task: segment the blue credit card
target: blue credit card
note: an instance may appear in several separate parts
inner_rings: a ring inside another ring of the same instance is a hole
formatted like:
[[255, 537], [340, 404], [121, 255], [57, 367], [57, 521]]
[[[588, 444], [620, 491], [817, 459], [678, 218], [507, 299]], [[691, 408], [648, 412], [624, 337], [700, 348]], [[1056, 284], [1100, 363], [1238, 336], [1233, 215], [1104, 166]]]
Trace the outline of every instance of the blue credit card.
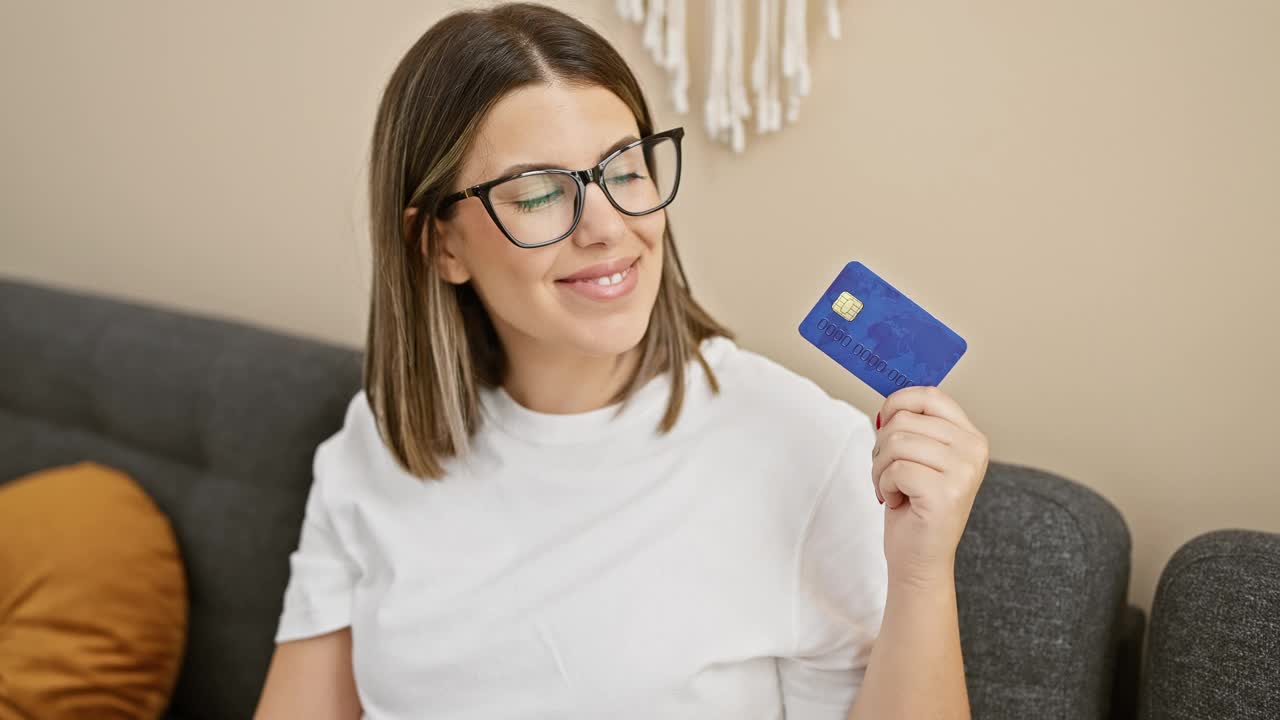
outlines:
[[855, 261], [846, 265], [799, 326], [800, 335], [885, 397], [906, 386], [937, 386], [967, 350], [967, 344], [964, 339], [862, 264]]

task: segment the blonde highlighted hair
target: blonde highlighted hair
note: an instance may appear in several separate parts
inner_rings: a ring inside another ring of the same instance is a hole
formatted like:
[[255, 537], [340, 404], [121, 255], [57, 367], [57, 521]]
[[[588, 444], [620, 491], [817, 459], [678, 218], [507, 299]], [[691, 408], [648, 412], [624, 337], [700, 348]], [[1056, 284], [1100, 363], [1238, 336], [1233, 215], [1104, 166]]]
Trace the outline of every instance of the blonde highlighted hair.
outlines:
[[[469, 438], [480, 426], [479, 388], [501, 385], [507, 360], [493, 325], [471, 284], [454, 285], [444, 280], [437, 271], [438, 244], [432, 222], [442, 197], [449, 194], [485, 114], [506, 94], [523, 86], [554, 81], [581, 86], [601, 86], [611, 91], [633, 111], [642, 137], [654, 131], [649, 110], [637, 81], [618, 52], [594, 30], [563, 12], [535, 3], [508, 3], [485, 9], [454, 12], [431, 26], [403, 57], [389, 79], [378, 108], [371, 144], [369, 188], [373, 278], [363, 382], [384, 441], [405, 470], [420, 478], [441, 479], [444, 459], [467, 451]], [[679, 416], [687, 383], [686, 362], [696, 358], [717, 393], [717, 380], [699, 350], [702, 340], [715, 335], [734, 337], [691, 298], [668, 221], [663, 239], [665, 256], [656, 301], [644, 336], [638, 368], [613, 402], [624, 401], [640, 386], [661, 372], [671, 372], [671, 390], [659, 432], [669, 432]], [[418, 209], [411, 222], [404, 221], [408, 208]]]

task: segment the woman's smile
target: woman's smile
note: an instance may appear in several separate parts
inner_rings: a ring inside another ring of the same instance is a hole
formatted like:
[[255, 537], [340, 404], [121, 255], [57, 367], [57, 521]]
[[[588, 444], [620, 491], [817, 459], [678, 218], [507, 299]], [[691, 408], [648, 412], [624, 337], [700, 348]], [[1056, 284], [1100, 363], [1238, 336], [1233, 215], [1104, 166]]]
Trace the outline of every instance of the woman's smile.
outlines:
[[556, 285], [575, 295], [598, 301], [616, 300], [630, 294], [637, 285], [638, 256], [627, 265], [610, 273], [607, 264], [591, 267], [570, 277], [556, 280]]

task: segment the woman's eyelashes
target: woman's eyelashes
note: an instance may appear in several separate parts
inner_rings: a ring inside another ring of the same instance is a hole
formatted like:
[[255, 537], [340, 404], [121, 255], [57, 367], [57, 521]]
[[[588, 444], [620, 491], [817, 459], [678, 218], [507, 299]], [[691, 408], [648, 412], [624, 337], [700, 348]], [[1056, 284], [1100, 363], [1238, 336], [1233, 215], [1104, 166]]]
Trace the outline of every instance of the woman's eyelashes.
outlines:
[[606, 180], [610, 185], [618, 185], [628, 183], [638, 179], [642, 179], [643, 176], [638, 173], [632, 172], [611, 177]]
[[[565, 194], [564, 190], [558, 189], [536, 197], [520, 200], [510, 201], [510, 205], [514, 206], [517, 212], [526, 213], [534, 211], [547, 206], [562, 198]], [[646, 179], [645, 176], [637, 172], [628, 172], [606, 178], [605, 182], [611, 187], [626, 185], [638, 180]]]
[[564, 194], [563, 191], [557, 190], [535, 198], [513, 202], [519, 212], [529, 212], [545, 206], [558, 199]]

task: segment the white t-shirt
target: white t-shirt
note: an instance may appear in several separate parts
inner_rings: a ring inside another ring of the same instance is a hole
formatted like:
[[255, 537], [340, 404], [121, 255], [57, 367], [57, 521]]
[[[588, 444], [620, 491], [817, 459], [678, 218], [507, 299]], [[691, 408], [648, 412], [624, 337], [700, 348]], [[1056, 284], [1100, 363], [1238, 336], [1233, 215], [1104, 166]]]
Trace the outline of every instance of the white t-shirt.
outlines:
[[775, 719], [806, 720], [843, 720], [859, 686], [883, 617], [887, 588], [883, 510], [869, 479], [874, 430], [866, 414], [828, 395], [811, 381], [723, 337], [706, 339], [701, 347], [722, 388], [714, 397], [698, 363], [689, 363], [687, 396], [678, 423], [667, 436], [655, 431], [668, 399], [668, 374], [644, 384], [617, 418], [614, 406], [577, 414], [543, 414], [518, 405], [502, 388], [483, 391], [484, 423], [468, 456], [447, 460], [444, 480], [423, 482], [400, 469], [380, 438], [363, 390], [351, 400], [342, 428], [316, 448], [313, 483], [275, 640], [279, 643], [352, 626], [354, 674], [366, 719], [679, 718]]

